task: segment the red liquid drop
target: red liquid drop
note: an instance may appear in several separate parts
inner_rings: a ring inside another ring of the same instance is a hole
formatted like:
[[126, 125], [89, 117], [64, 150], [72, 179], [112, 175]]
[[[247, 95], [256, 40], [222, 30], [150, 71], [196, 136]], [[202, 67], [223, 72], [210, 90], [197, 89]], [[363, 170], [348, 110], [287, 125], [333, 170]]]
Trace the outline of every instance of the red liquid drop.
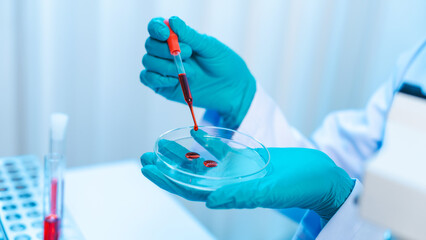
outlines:
[[207, 160], [202, 163], [207, 167], [211, 168], [212, 167], [216, 167], [218, 165], [216, 161], [211, 160]]
[[48, 216], [47, 216], [44, 221], [44, 240], [58, 240], [60, 235], [60, 220], [56, 215], [52, 214]]
[[192, 159], [196, 159], [200, 157], [200, 155], [198, 153], [194, 152], [189, 152], [185, 154], [185, 157], [192, 160]]
[[198, 130], [198, 126], [196, 120], [193, 109], [193, 101], [187, 78], [186, 74], [184, 73], [178, 75], [179, 80], [182, 90], [184, 97], [184, 98], [190, 109], [191, 113], [194, 123], [194, 130], [196, 131]]

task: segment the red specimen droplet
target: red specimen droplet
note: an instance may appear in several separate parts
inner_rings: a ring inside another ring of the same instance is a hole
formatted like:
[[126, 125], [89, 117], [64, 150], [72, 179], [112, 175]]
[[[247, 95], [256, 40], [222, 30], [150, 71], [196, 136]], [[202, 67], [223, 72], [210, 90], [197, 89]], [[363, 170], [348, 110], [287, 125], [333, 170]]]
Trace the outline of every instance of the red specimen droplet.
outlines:
[[189, 152], [185, 154], [186, 158], [191, 159], [196, 159], [200, 157], [200, 155], [198, 153], [194, 152]]
[[216, 161], [211, 160], [207, 160], [203, 162], [205, 166], [210, 168], [212, 167], [216, 167], [218, 165]]

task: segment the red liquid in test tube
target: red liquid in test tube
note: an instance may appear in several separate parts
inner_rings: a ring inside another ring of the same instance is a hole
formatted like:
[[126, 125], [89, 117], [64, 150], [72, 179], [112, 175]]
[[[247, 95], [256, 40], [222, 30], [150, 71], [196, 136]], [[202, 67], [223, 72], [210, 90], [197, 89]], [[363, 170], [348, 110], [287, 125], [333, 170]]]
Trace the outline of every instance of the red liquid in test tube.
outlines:
[[57, 179], [52, 179], [51, 184], [51, 212], [52, 214], [56, 213], [57, 203], [57, 191], [58, 183]]
[[46, 216], [44, 220], [44, 240], [58, 240], [60, 235], [60, 220], [56, 214], [55, 216], [55, 214], [57, 210], [57, 198], [58, 182], [55, 178], [51, 180], [51, 203], [50, 201], [51, 206], [50, 215]]
[[60, 235], [60, 220], [56, 215], [52, 214], [51, 214], [44, 219], [44, 240], [58, 240]]
[[45, 173], [44, 196], [44, 240], [59, 240], [61, 237], [61, 225], [63, 210], [63, 173], [65, 160], [62, 154], [52, 154], [46, 155], [45, 160], [45, 168], [44, 175]]

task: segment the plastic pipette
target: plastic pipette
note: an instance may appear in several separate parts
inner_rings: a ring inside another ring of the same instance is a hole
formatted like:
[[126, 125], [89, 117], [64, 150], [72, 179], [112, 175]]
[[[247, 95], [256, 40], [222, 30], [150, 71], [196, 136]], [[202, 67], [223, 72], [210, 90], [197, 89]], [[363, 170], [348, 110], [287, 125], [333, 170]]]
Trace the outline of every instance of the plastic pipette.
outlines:
[[170, 32], [170, 35], [167, 41], [171, 55], [174, 57], [174, 61], [176, 65], [177, 68], [179, 81], [181, 86], [185, 101], [188, 105], [189, 106], [194, 123], [194, 130], [196, 131], [198, 130], [198, 126], [196, 120], [193, 109], [193, 101], [186, 74], [184, 68], [181, 56], [181, 52], [180, 47], [178, 41], [178, 36], [174, 33], [170, 27], [169, 22], [167, 19], [163, 21], [169, 28]]

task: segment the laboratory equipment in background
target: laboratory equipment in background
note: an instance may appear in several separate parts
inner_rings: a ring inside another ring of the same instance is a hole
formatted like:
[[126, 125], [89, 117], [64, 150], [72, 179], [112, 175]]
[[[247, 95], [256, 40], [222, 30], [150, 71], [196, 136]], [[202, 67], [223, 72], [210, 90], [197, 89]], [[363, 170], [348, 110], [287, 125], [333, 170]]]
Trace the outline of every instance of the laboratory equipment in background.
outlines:
[[[50, 237], [45, 238], [43, 231], [45, 225], [43, 221], [44, 217], [43, 200], [43, 184], [40, 163], [38, 157], [27, 155], [29, 156], [17, 156], [0, 158], [0, 217], [1, 223], [0, 240], [20, 240], [43, 239], [55, 239]], [[65, 128], [67, 124], [67, 116], [63, 114], [53, 114], [51, 119], [50, 150], [46, 157], [46, 167], [49, 177], [54, 176], [56, 181], [49, 181], [49, 189], [53, 189], [47, 197], [50, 203], [54, 203], [54, 205], [49, 205], [47, 209], [55, 209], [55, 213], [60, 213], [59, 217], [62, 228], [61, 234], [66, 239], [84, 239], [70, 214], [65, 211], [65, 216], [62, 202], [63, 193], [62, 176], [65, 162], [63, 161]], [[58, 229], [60, 224], [50, 224], [51, 229]], [[62, 165], [54, 165], [59, 162]]]
[[42, 205], [40, 199], [39, 177], [40, 173], [39, 163], [36, 157], [30, 156], [21, 156], [19, 157], [14, 157], [0, 158], [0, 213], [1, 225], [3, 228], [3, 234], [0, 239], [24, 240], [29, 239], [42, 239], [43, 235]]
[[68, 116], [62, 113], [52, 113], [51, 118], [50, 145], [49, 154], [45, 156], [44, 163], [44, 191], [43, 195], [44, 217], [44, 240], [59, 240], [61, 233], [61, 221], [63, 218], [63, 194], [64, 182], [63, 177], [65, 166], [65, 137], [68, 120]]
[[397, 239], [426, 239], [426, 229], [425, 225], [426, 205], [426, 96], [418, 86], [404, 84], [399, 93], [396, 94], [387, 122], [383, 147], [377, 155], [367, 166], [364, 181], [364, 189], [361, 199], [360, 208], [362, 217], [380, 226], [388, 228]]
[[169, 39], [168, 37], [167, 42], [169, 47], [170, 53], [174, 58], [174, 61], [176, 65], [178, 73], [178, 78], [181, 86], [185, 101], [188, 105], [193, 119], [194, 125], [194, 130], [198, 131], [198, 126], [196, 120], [193, 109], [193, 100], [188, 81], [184, 68], [181, 56], [180, 54], [181, 52], [178, 40], [178, 36], [174, 33], [170, 27], [169, 22], [167, 19], [163, 21], [169, 28], [170, 32]]
[[[43, 239], [43, 206], [41, 172], [40, 162], [37, 157], [28, 155], [29, 156], [17, 156], [0, 158], [0, 218], [1, 222], [0, 227], [0, 240], [22, 240]], [[76, 224], [69, 213], [65, 210], [64, 217], [62, 223], [62, 230], [64, 239], [83, 240], [84, 238]]]
[[158, 168], [166, 177], [179, 184], [198, 191], [208, 192], [213, 191], [225, 185], [263, 177], [267, 174], [270, 158], [268, 150], [259, 142], [250, 136], [231, 129], [209, 126], [200, 126], [198, 131], [194, 131], [191, 127], [178, 128], [167, 132], [161, 135], [157, 140], [154, 149], [158, 158], [156, 164]]

